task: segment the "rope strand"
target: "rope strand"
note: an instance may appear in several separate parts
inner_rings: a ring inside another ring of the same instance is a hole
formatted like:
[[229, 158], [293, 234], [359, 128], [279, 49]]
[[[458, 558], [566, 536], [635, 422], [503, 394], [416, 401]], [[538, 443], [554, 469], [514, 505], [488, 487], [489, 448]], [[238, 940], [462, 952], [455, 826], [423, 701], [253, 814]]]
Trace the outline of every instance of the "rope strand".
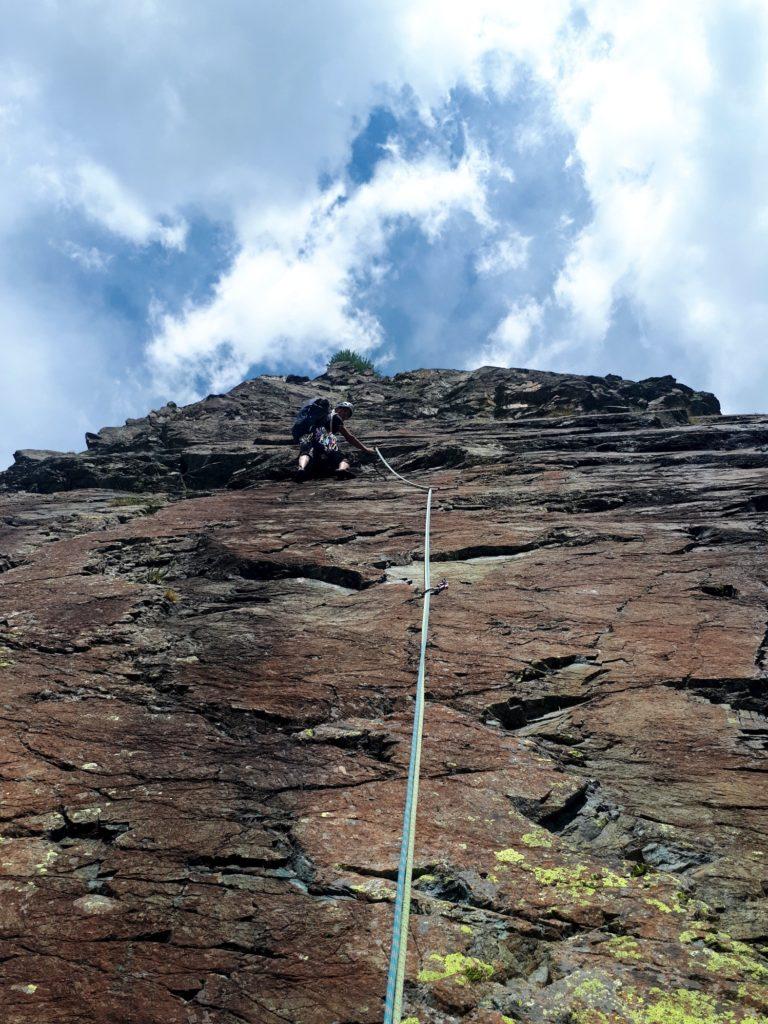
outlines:
[[427, 491], [424, 550], [424, 586], [420, 652], [408, 776], [395, 905], [392, 938], [385, 1004], [384, 1024], [401, 1024], [403, 992], [406, 963], [416, 822], [418, 803], [425, 695], [425, 667], [429, 620], [431, 588], [430, 555], [430, 532], [432, 489], [407, 480], [391, 468], [377, 447], [377, 454], [389, 471], [404, 483]]

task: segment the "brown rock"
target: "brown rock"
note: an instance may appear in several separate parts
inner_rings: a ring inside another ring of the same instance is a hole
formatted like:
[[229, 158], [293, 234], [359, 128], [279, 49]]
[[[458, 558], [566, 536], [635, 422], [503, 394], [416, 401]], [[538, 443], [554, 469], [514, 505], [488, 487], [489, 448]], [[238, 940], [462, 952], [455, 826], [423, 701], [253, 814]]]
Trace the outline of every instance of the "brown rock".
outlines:
[[419, 642], [423, 497], [367, 464], [353, 481], [291, 482], [290, 413], [313, 392], [355, 399], [359, 436], [382, 444], [399, 468], [434, 486], [433, 578], [449, 583], [432, 601], [428, 693], [408, 965], [407, 1012], [422, 1024], [624, 1020], [652, 1024], [665, 1019], [724, 1024], [765, 1020], [768, 791], [765, 784], [767, 417], [718, 417], [717, 401], [665, 377], [638, 382], [517, 370], [417, 371], [384, 380], [341, 368], [318, 379], [261, 378], [182, 410], [167, 406], [144, 419], [89, 435], [86, 454], [21, 453], [0, 492], [0, 663], [3, 794], [0, 852], [0, 1006], [12, 1024], [235, 1024], [370, 1024], [381, 1021]]

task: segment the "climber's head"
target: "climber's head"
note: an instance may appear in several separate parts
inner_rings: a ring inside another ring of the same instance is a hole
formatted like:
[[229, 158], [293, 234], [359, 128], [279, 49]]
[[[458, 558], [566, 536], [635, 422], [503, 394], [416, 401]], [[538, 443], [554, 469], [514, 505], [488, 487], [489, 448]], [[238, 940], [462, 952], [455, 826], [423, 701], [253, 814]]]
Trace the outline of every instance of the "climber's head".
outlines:
[[346, 420], [352, 416], [354, 409], [352, 403], [344, 401], [336, 405], [335, 409], [335, 413], [340, 416], [342, 420]]

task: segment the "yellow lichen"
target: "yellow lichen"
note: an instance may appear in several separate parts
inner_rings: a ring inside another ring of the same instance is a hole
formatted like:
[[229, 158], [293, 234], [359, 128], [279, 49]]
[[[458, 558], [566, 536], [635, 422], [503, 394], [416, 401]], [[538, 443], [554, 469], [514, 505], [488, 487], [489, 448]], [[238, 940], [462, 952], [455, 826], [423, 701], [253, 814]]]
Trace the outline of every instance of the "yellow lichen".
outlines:
[[367, 897], [370, 902], [390, 902], [394, 900], [396, 894], [394, 886], [388, 887], [382, 882], [376, 880], [372, 880], [363, 884], [354, 884], [350, 886], [350, 889], [355, 892]]
[[611, 955], [619, 959], [624, 959], [641, 960], [642, 956], [638, 943], [632, 938], [628, 936], [616, 936], [605, 943], [603, 948]]
[[627, 1020], [633, 1024], [768, 1024], [766, 1016], [750, 1014], [737, 1018], [731, 1004], [730, 1008], [720, 1011], [714, 997], [699, 991], [684, 989], [678, 989], [666, 992], [654, 987], [649, 994], [654, 998], [646, 1004], [633, 989], [626, 990], [622, 998], [625, 1004], [624, 1012]]
[[764, 985], [759, 985], [748, 982], [740, 985], [737, 989], [737, 994], [740, 1000], [761, 1006], [768, 1009], [768, 988]]
[[36, 864], [36, 874], [47, 874], [48, 868], [58, 857], [59, 855], [58, 851], [49, 848], [44, 855], [42, 860]]
[[648, 905], [655, 908], [663, 913], [673, 913], [672, 908], [662, 901], [652, 897], [644, 898], [644, 902]]
[[502, 863], [513, 863], [517, 864], [525, 862], [525, 856], [512, 848], [495, 851], [495, 858]]
[[625, 877], [618, 874], [608, 869], [604, 868], [602, 869], [603, 875], [602, 882], [605, 887], [610, 888], [626, 888], [629, 884], [629, 880]]
[[565, 866], [549, 868], [533, 867], [533, 874], [540, 885], [553, 887], [562, 892], [576, 902], [583, 902], [585, 896], [595, 895], [597, 876], [589, 875], [586, 867], [582, 865], [577, 865], [573, 868]]
[[583, 981], [573, 989], [572, 995], [577, 998], [584, 1000], [603, 996], [608, 990], [604, 983], [595, 978], [590, 978]]
[[761, 960], [756, 957], [755, 952], [748, 944], [730, 939], [723, 941], [717, 936], [718, 949], [705, 949], [700, 951], [702, 955], [706, 957], [706, 968], [713, 973], [723, 973], [749, 977], [762, 982], [768, 981], [768, 967]]
[[530, 847], [538, 847], [551, 848], [553, 844], [551, 836], [542, 830], [534, 830], [521, 836], [521, 842]]
[[421, 970], [418, 975], [418, 981], [428, 983], [440, 981], [450, 978], [457, 984], [464, 985], [488, 980], [493, 976], [494, 970], [493, 966], [482, 961], [477, 958], [458, 953], [452, 953], [445, 955], [431, 953], [428, 959], [441, 965], [439, 970]]

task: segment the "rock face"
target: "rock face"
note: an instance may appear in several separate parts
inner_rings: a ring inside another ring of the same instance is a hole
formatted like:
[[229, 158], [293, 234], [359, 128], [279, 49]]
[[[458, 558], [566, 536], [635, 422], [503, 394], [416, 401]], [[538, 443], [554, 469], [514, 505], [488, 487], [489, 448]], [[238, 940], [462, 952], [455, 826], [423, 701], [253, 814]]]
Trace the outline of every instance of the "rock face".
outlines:
[[375, 1024], [382, 1014], [419, 636], [424, 497], [366, 463], [355, 480], [291, 482], [290, 416], [314, 393], [356, 401], [355, 432], [382, 447], [400, 471], [434, 485], [433, 578], [449, 583], [432, 602], [428, 696], [406, 995], [408, 1013], [422, 1024], [544, 1024], [764, 1024], [768, 1019], [768, 790], [766, 786], [768, 416], [721, 417], [716, 399], [663, 377], [638, 383], [516, 370], [418, 371], [383, 381], [341, 365], [317, 379], [263, 377], [184, 409], [170, 407], [88, 437], [87, 453], [21, 452], [0, 481], [0, 658], [3, 800], [0, 810], [0, 1007], [8, 1024]]

